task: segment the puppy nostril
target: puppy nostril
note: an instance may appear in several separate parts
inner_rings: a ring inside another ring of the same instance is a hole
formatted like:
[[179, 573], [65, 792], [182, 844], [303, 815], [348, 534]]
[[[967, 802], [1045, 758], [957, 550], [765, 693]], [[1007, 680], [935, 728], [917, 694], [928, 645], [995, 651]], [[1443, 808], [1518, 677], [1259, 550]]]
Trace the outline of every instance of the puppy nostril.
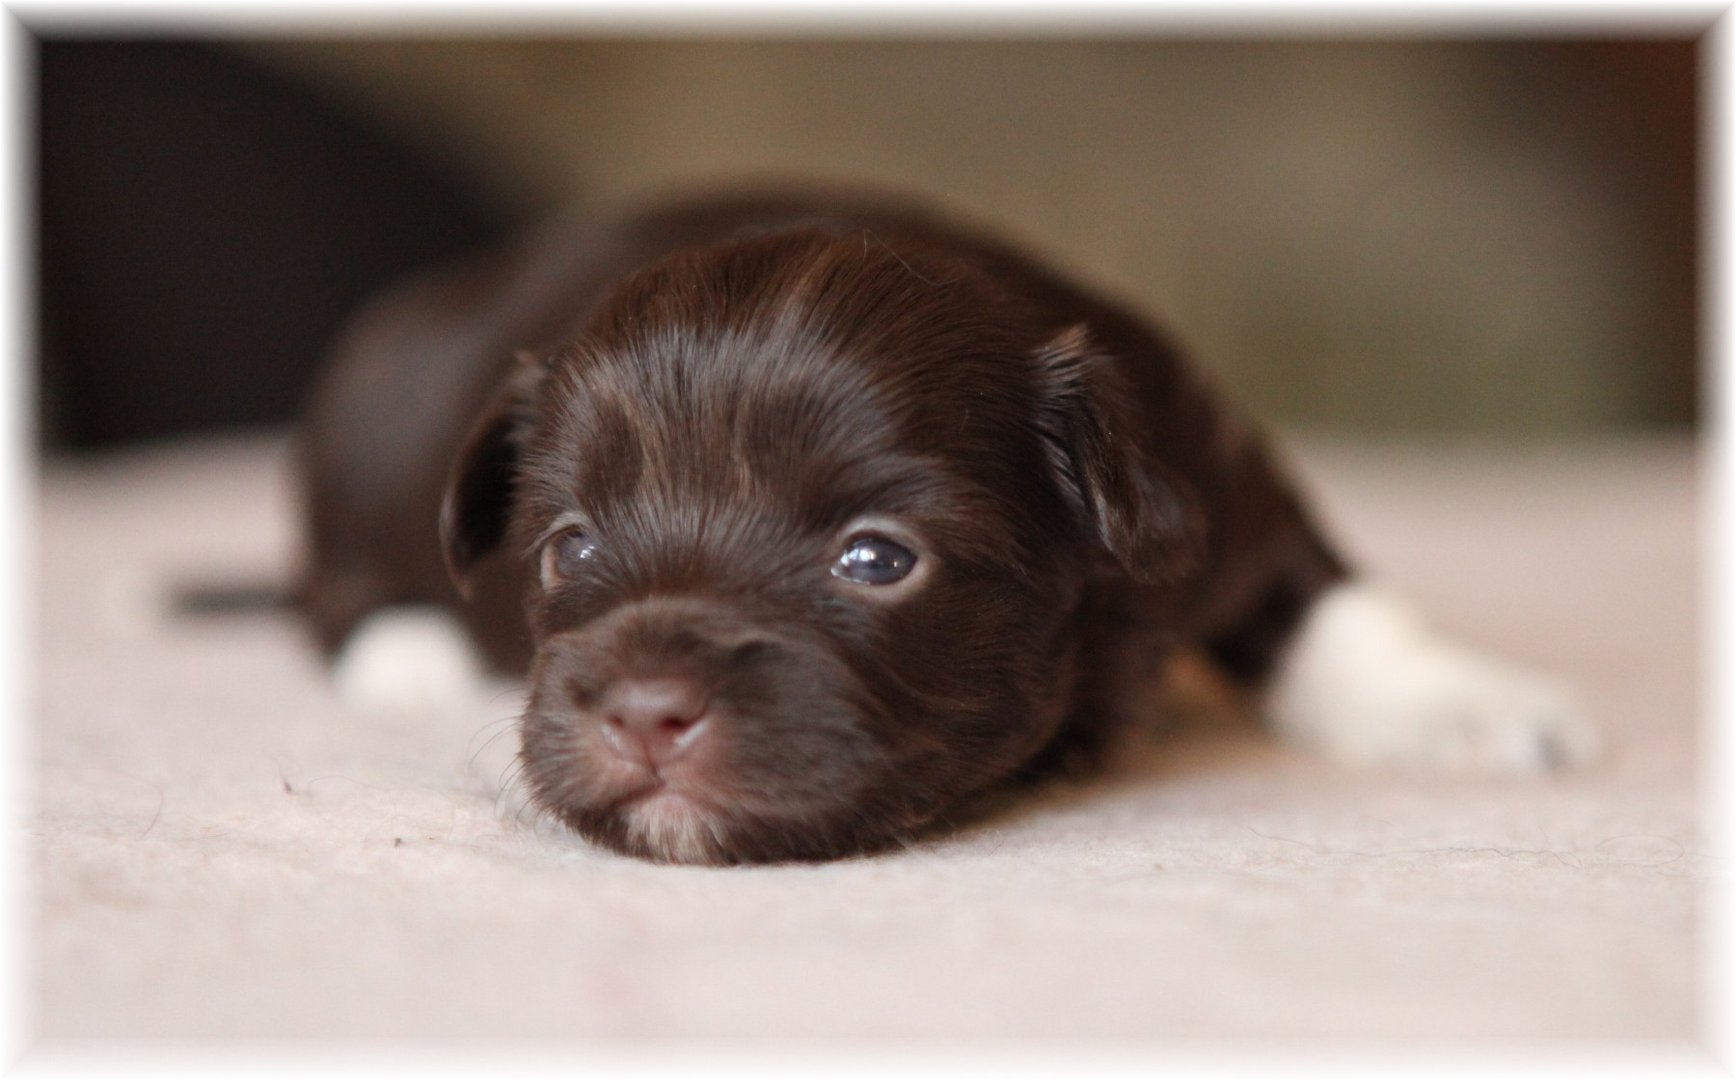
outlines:
[[600, 730], [606, 745], [618, 756], [635, 761], [643, 760], [644, 754], [642, 749], [623, 719], [615, 715], [604, 715], [600, 726]]

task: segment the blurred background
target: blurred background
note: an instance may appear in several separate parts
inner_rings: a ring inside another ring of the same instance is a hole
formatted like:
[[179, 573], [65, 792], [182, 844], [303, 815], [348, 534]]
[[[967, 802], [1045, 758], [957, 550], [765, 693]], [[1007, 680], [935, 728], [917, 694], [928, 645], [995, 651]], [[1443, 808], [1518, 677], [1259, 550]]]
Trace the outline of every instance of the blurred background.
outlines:
[[1176, 40], [1122, 36], [1100, 40], [474, 39], [186, 40], [39, 37], [40, 438], [48, 451], [82, 451], [200, 432], [283, 425], [293, 417], [327, 340], [366, 297], [413, 268], [487, 244], [567, 204], [615, 205], [721, 180], [788, 177], [869, 182], [905, 189], [995, 227], [1162, 320], [1256, 417], [1291, 428], [1333, 433], [1517, 438], [1693, 428], [1698, 410], [1696, 342], [1699, 50], [1691, 39]]

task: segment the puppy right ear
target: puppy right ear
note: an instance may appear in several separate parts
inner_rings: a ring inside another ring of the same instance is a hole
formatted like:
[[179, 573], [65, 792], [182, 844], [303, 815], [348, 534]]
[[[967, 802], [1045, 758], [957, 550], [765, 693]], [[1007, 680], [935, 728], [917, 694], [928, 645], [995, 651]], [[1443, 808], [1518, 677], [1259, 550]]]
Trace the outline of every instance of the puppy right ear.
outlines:
[[475, 562], [500, 545], [507, 532], [513, 504], [522, 445], [531, 425], [536, 401], [546, 370], [544, 363], [531, 353], [516, 353], [517, 365], [466, 437], [449, 473], [439, 516], [439, 534], [447, 570], [462, 595], [468, 596], [468, 575]]

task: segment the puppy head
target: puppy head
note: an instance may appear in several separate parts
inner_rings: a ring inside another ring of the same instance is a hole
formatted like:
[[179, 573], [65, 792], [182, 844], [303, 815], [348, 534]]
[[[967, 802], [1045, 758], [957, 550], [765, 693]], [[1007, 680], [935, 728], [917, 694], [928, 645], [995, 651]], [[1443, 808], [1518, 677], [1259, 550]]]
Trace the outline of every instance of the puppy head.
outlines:
[[826, 858], [871, 848], [927, 822], [1026, 763], [1065, 722], [1074, 663], [1071, 626], [1091, 565], [1112, 559], [1143, 581], [1175, 574], [1186, 541], [1181, 496], [1143, 467], [1113, 374], [1081, 333], [1046, 328], [969, 265], [913, 243], [895, 249], [864, 235], [801, 230], [737, 240], [675, 256], [628, 281], [590, 320], [577, 342], [544, 361], [523, 364], [459, 455], [442, 516], [443, 541], [455, 575], [503, 542], [521, 550], [535, 570], [528, 612], [537, 648], [521, 735], [524, 771], [537, 802], [586, 837], [627, 853], [677, 862], [723, 862]]

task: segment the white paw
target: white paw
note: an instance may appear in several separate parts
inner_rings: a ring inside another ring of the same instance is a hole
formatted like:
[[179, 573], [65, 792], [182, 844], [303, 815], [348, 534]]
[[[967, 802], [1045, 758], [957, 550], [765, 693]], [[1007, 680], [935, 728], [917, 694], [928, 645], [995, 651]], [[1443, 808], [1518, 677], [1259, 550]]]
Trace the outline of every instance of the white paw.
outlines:
[[331, 674], [337, 696], [348, 707], [373, 713], [420, 714], [448, 712], [474, 699], [485, 686], [481, 661], [461, 626], [446, 612], [433, 607], [400, 607], [382, 610], [366, 618], [349, 637], [333, 663]]
[[1539, 771], [1581, 763], [1597, 752], [1598, 738], [1571, 692], [1556, 681], [1462, 647], [1433, 633], [1402, 601], [1368, 584], [1350, 583], [1326, 593], [1310, 611], [1278, 669], [1265, 700], [1269, 720], [1278, 735], [1345, 761], [1427, 767], [1451, 771]]

